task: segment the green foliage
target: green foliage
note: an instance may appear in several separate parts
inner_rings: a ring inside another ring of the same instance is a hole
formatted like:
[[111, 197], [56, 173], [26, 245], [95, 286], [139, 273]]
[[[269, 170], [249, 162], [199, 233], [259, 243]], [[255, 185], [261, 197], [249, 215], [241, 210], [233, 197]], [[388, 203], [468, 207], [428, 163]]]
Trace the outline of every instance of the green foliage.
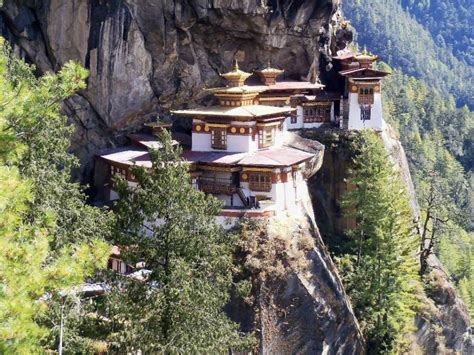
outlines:
[[453, 52], [458, 59], [470, 65], [474, 65], [474, 33], [471, 21], [474, 10], [474, 3], [469, 0], [402, 0], [401, 5], [411, 14], [415, 16], [418, 22], [428, 29], [438, 46], [442, 48], [446, 48]]
[[[38, 79], [34, 77], [31, 68], [21, 62], [15, 60], [10, 56], [7, 74], [14, 87], [11, 94], [15, 104], [8, 113], [8, 123], [19, 143], [23, 144], [24, 150], [17, 164], [22, 175], [32, 180], [34, 187], [27, 218], [30, 223], [42, 223], [46, 215], [55, 219], [42, 227], [48, 229], [54, 237], [52, 244], [53, 249], [69, 243], [74, 243], [81, 240], [93, 240], [108, 233], [107, 227], [110, 216], [106, 211], [87, 205], [85, 195], [78, 184], [71, 181], [71, 169], [78, 167], [78, 159], [68, 152], [73, 126], [67, 123], [67, 118], [59, 113], [61, 102], [66, 98], [85, 87], [85, 80], [88, 74], [78, 63], [68, 62], [57, 74], [46, 74]], [[54, 227], [54, 234], [50, 229]]]
[[[393, 67], [402, 70], [406, 74], [412, 75], [423, 80], [441, 94], [452, 93], [460, 104], [467, 104], [472, 110], [474, 106], [473, 97], [474, 68], [455, 57], [449, 47], [440, 46], [434, 39], [435, 35], [429, 32], [413, 18], [401, 5], [399, 0], [381, 0], [377, 1], [365, 0], [349, 0], [344, 3], [344, 13], [358, 31], [357, 40], [360, 45], [365, 45]], [[445, 27], [448, 32], [457, 26], [450, 22], [450, 26]], [[469, 13], [468, 22], [471, 15]]]
[[346, 217], [354, 220], [356, 224], [348, 233], [351, 240], [348, 253], [339, 259], [345, 285], [363, 330], [369, 339], [369, 350], [374, 353], [403, 351], [406, 346], [404, 336], [412, 327], [417, 301], [413, 293], [418, 281], [416, 256], [417, 239], [406, 192], [403, 187], [399, 176], [388, 159], [383, 143], [373, 131], [363, 131], [353, 141], [356, 154], [353, 160], [353, 168], [350, 172], [348, 180], [349, 191], [344, 194], [342, 203]]
[[440, 241], [438, 249], [439, 256], [444, 266], [449, 272], [451, 278], [456, 285], [460, 295], [468, 308], [471, 320], [474, 320], [474, 233], [468, 233], [461, 228], [454, 225], [450, 228], [450, 233], [445, 235]]
[[432, 185], [436, 190], [436, 207], [434, 211], [437, 217], [448, 222], [434, 227], [431, 222], [427, 227], [431, 229], [438, 228], [435, 246], [435, 251], [457, 286], [472, 315], [473, 311], [474, 299], [471, 291], [474, 280], [473, 268], [469, 261], [474, 259], [473, 243], [474, 215], [474, 175], [473, 171], [474, 125], [472, 114], [467, 108], [455, 108], [453, 97], [440, 95], [415, 78], [404, 75], [400, 71], [395, 71], [384, 82], [384, 118], [399, 131], [400, 139], [406, 150], [420, 205], [422, 219], [426, 214]]
[[115, 325], [108, 339], [118, 351], [127, 352], [140, 349], [144, 352], [185, 353], [203, 353], [226, 352], [230, 349], [237, 349], [248, 344], [248, 339], [240, 337], [238, 326], [228, 319], [223, 309], [229, 299], [229, 291], [232, 284], [232, 253], [235, 247], [235, 238], [225, 234], [221, 226], [215, 224], [215, 218], [221, 207], [220, 201], [194, 189], [190, 183], [187, 163], [180, 159], [180, 149], [172, 146], [169, 133], [164, 133], [161, 138], [163, 146], [160, 150], [151, 152], [152, 164], [151, 169], [136, 167], [132, 170], [138, 185], [132, 188], [123, 180], [117, 179], [116, 188], [120, 196], [116, 208], [117, 214], [116, 243], [122, 246], [124, 258], [132, 265], [142, 261], [152, 273], [142, 281], [125, 279], [109, 298], [109, 317]]
[[[67, 93], [60, 95], [52, 89], [57, 81], [61, 81], [63, 88], [73, 84], [65, 82], [71, 79], [72, 67], [66, 67], [59, 76], [52, 75], [39, 79], [33, 77], [32, 70], [22, 62], [12, 58], [8, 49], [0, 38], [0, 216], [0, 329], [0, 352], [25, 354], [40, 353], [40, 339], [48, 334], [48, 329], [40, 325], [49, 305], [44, 297], [47, 293], [53, 295], [60, 290], [80, 283], [97, 268], [105, 265], [109, 250], [106, 244], [97, 239], [90, 239], [88, 243], [73, 243], [57, 245], [53, 252], [50, 245], [56, 238], [56, 233], [62, 233], [60, 226], [65, 224], [55, 208], [51, 208], [31, 220], [28, 216], [35, 214], [35, 197], [40, 189], [39, 184], [46, 183], [26, 174], [20, 174], [26, 170], [21, 168], [32, 150], [39, 148], [34, 146], [35, 136], [30, 134], [31, 141], [22, 137], [12, 124], [32, 126], [41, 125], [45, 122], [38, 122], [37, 111], [53, 119], [58, 116], [58, 105], [47, 105], [54, 98], [60, 101]], [[42, 131], [46, 139], [55, 140], [54, 132]], [[55, 165], [50, 164], [42, 169], [56, 169]], [[38, 159], [45, 158], [37, 155]], [[49, 150], [42, 153], [49, 154]]]

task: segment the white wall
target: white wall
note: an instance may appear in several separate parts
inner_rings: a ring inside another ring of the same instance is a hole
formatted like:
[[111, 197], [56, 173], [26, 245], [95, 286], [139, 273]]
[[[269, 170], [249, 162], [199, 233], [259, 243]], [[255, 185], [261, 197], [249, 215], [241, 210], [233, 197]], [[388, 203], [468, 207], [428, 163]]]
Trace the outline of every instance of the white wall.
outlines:
[[258, 135], [255, 136], [255, 140], [253, 140], [251, 135], [239, 135], [227, 134], [227, 150], [216, 149], [212, 148], [211, 143], [211, 132], [200, 133], [194, 132], [192, 134], [192, 150], [204, 152], [208, 151], [225, 152], [254, 152], [258, 150]]
[[211, 146], [211, 137], [210, 132], [208, 133], [202, 133], [192, 132], [192, 151], [214, 151]]
[[[318, 128], [323, 125], [323, 122], [319, 122], [307, 123], [304, 122], [303, 111], [304, 113], [303, 106], [299, 105], [296, 108], [296, 112], [297, 118], [296, 123], [291, 123], [291, 117], [287, 117], [285, 121], [287, 130], [305, 129]], [[330, 117], [330, 121], [334, 121], [335, 120], [334, 113], [334, 103], [332, 103], [331, 106]]]
[[296, 123], [291, 123], [291, 117], [287, 117], [285, 121], [286, 123], [286, 127], [288, 130], [301, 129], [303, 128], [303, 110], [302, 106], [298, 105], [296, 108], [296, 116], [297, 118]]
[[244, 135], [237, 135], [227, 134], [227, 151], [232, 152], [254, 152], [258, 150], [258, 137], [256, 134], [254, 142], [252, 139], [252, 136]]
[[349, 114], [348, 129], [358, 130], [363, 129], [373, 129], [379, 131], [385, 129], [385, 122], [383, 121], [382, 106], [382, 101], [380, 93], [374, 93], [374, 103], [371, 108], [371, 119], [366, 121], [361, 121], [361, 113], [360, 106], [358, 102], [358, 93], [349, 93]]
[[[285, 128], [283, 126], [283, 130], [281, 130], [277, 127], [274, 128], [275, 135], [274, 138], [274, 147], [282, 147], [284, 143], [284, 132]], [[257, 136], [256, 138], [258, 138]]]
[[322, 124], [323, 126], [323, 122], [315, 122], [311, 123], [303, 123], [303, 127], [304, 129], [319, 128]]

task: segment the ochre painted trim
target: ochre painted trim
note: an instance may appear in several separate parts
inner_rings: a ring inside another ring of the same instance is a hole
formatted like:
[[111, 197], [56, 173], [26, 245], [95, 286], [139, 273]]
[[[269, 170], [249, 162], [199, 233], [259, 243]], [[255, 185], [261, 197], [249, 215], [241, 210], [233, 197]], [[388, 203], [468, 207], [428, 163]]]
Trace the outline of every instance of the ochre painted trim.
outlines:
[[244, 167], [243, 166], [242, 171], [259, 172], [273, 172], [273, 168], [256, 168]]
[[227, 124], [213, 123], [206, 123], [206, 126], [213, 127], [218, 127], [227, 128], [231, 125]]
[[202, 165], [198, 165], [197, 168], [199, 170], [213, 171], [228, 172], [240, 172], [242, 168], [238, 167], [220, 166]]

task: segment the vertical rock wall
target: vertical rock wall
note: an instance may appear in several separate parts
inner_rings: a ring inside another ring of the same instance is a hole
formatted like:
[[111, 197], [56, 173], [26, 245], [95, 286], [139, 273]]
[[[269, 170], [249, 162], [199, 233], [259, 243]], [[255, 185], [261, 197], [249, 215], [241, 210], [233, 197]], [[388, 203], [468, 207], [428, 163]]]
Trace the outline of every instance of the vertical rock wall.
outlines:
[[176, 108], [194, 104], [198, 101], [205, 102], [203, 88], [220, 84], [219, 72], [228, 70], [233, 57], [240, 59], [242, 68], [250, 71], [271, 60], [274, 65], [285, 69], [288, 77], [315, 80], [322, 71], [331, 70], [330, 53], [345, 46], [352, 34], [340, 27], [339, 0], [307, 0], [301, 1], [279, 0], [163, 0], [64, 0], [23, 1], [5, 0], [0, 13], [0, 32], [14, 47], [16, 53], [37, 66], [39, 72], [58, 70], [67, 60], [76, 60], [91, 71], [87, 89], [66, 102], [64, 109], [77, 128], [72, 147], [81, 159], [82, 167], [79, 177], [86, 181], [91, 179], [94, 152], [101, 148], [119, 143], [126, 131], [135, 129], [158, 113], [166, 113], [170, 107]]

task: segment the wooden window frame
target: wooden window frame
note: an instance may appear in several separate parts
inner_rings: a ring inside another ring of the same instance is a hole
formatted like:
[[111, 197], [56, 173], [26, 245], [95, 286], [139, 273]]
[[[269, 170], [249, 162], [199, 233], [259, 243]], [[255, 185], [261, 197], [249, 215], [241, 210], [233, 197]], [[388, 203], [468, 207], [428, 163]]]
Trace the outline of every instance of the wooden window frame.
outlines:
[[225, 128], [216, 127], [211, 129], [211, 146], [213, 149], [226, 150], [227, 148], [227, 129]]
[[272, 188], [272, 178], [271, 173], [253, 173], [249, 174], [249, 186], [250, 190], [255, 191], [266, 192], [270, 192]]
[[270, 147], [274, 145], [275, 137], [275, 128], [273, 127], [261, 127], [263, 128], [259, 128], [258, 132], [259, 138], [258, 139], [259, 148], [266, 148]]
[[304, 107], [303, 109], [303, 113], [304, 123], [319, 123], [326, 122], [330, 121], [330, 108], [329, 108], [325, 106], [310, 106], [308, 107]]
[[360, 105], [361, 112], [361, 116], [360, 116], [362, 121], [369, 121], [371, 118], [371, 106], [369, 105]]
[[358, 100], [359, 104], [364, 105], [370, 105], [374, 104], [374, 91], [373, 87], [365, 86], [361, 86], [359, 87], [358, 96]]

